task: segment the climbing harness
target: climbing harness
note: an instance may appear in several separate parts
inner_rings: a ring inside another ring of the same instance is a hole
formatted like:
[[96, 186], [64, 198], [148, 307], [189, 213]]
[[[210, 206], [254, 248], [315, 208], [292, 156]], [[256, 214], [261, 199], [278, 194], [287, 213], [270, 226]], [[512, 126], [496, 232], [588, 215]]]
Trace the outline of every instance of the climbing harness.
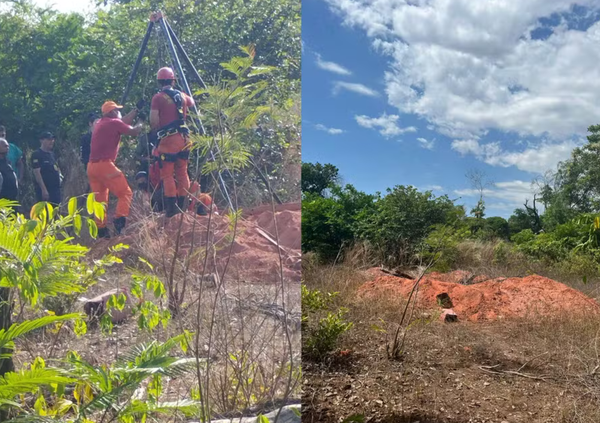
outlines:
[[180, 159], [183, 160], [187, 160], [189, 157], [189, 150], [183, 150], [177, 153], [162, 153], [154, 160], [158, 160], [159, 164], [159, 168], [163, 169], [162, 168], [162, 163], [165, 162], [175, 162]]
[[156, 132], [158, 143], [164, 138], [179, 133], [185, 136], [189, 135], [190, 131], [185, 122], [185, 118], [183, 109], [184, 103], [180, 92], [171, 88], [161, 91], [169, 96], [175, 105], [178, 115], [178, 119], [175, 120], [162, 127]]

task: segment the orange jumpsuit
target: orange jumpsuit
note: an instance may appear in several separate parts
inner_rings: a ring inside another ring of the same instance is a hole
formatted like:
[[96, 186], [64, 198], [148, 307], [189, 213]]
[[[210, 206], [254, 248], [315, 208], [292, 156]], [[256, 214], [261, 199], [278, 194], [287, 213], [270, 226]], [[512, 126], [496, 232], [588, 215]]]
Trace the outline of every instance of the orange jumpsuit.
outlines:
[[[118, 152], [121, 138], [131, 127], [120, 119], [103, 117], [95, 124], [92, 134], [89, 162], [87, 168], [87, 173], [91, 190], [96, 194], [96, 200], [107, 204], [110, 190], [118, 199], [115, 218], [128, 217], [133, 196], [125, 175], [116, 167], [115, 162]], [[97, 227], [102, 228], [106, 227], [106, 217], [101, 222], [96, 218]]]
[[[188, 190], [190, 186], [190, 182], [187, 170], [188, 160], [179, 158], [174, 162], [162, 161], [162, 166], [160, 170], [160, 176], [163, 183], [163, 188], [165, 197], [182, 197], [188, 195]], [[152, 97], [151, 110], [158, 110], [159, 118], [159, 128], [163, 127], [174, 121], [179, 119], [179, 117], [176, 106], [168, 94], [161, 91]], [[189, 141], [181, 134], [178, 133], [162, 139], [157, 148], [158, 153], [175, 154], [190, 148]], [[187, 116], [187, 110], [194, 105], [194, 100], [184, 93], [181, 93], [184, 100], [183, 111], [184, 117]]]

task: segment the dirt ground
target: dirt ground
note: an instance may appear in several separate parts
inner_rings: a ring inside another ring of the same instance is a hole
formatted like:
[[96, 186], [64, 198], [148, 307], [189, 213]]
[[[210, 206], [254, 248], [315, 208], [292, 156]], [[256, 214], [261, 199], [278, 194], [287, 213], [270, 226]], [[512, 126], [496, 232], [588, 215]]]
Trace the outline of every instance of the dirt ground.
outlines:
[[[598, 348], [600, 321], [581, 314], [556, 309], [554, 313], [543, 313], [538, 309], [524, 316], [514, 315], [499, 319], [469, 319], [468, 308], [461, 309], [460, 304], [462, 298], [472, 299], [478, 296], [462, 295], [461, 275], [431, 275], [429, 286], [437, 279], [438, 287], [448, 293], [449, 284], [459, 285], [451, 296], [460, 321], [446, 324], [440, 320], [441, 306], [428, 300], [433, 292], [428, 293], [427, 282], [419, 292], [423, 299], [414, 311], [412, 323], [406, 332], [406, 341], [401, 359], [393, 360], [387, 358], [386, 346], [394, 336], [404, 304], [401, 292], [403, 283], [372, 272], [355, 272], [328, 270], [327, 280], [338, 280], [333, 289], [347, 288], [337, 306], [344, 305], [350, 309], [347, 319], [355, 325], [340, 341], [340, 349], [322, 362], [303, 361], [303, 422], [341, 422], [357, 414], [369, 422], [432, 423], [549, 423], [600, 422], [600, 380], [597, 373], [600, 368], [600, 356]], [[581, 303], [593, 308], [594, 301], [572, 293], [562, 284], [555, 285], [546, 281], [551, 293], [555, 288], [566, 298], [580, 298], [574, 311], [581, 311]], [[323, 289], [327, 286], [323, 280], [314, 280], [309, 273], [305, 280]], [[374, 290], [373, 276], [387, 288]], [[527, 298], [527, 292], [521, 292], [520, 302]], [[491, 288], [482, 282], [483, 292]]]
[[[123, 352], [138, 344], [154, 340], [163, 341], [186, 330], [201, 332], [200, 355], [212, 361], [215, 409], [219, 416], [229, 416], [247, 408], [242, 400], [225, 404], [218, 397], [232, 388], [242, 374], [234, 374], [229, 359], [231, 353], [245, 351], [261, 375], [249, 390], [256, 390], [253, 402], [256, 406], [282, 397], [287, 386], [289, 372], [280, 370], [289, 361], [289, 352], [281, 312], [285, 308], [294, 354], [294, 367], [300, 367], [300, 204], [286, 204], [275, 207], [276, 227], [271, 205], [246, 211], [234, 229], [227, 217], [214, 215], [209, 223], [207, 216], [178, 215], [167, 221], [161, 216], [150, 217], [138, 209], [133, 215], [123, 236], [95, 241], [84, 240], [90, 247], [89, 260], [99, 259], [118, 243], [128, 244], [130, 248], [117, 254], [124, 264], [110, 269], [83, 297], [91, 298], [110, 289], [130, 286], [132, 279], [129, 271], [124, 266], [144, 269], [137, 257], [142, 257], [154, 265], [155, 272], [165, 284], [174, 253], [179, 250], [174, 269], [175, 280], [181, 288], [184, 276], [187, 281], [182, 314], [172, 319], [166, 329], [159, 325], [153, 333], [141, 331], [134, 317], [115, 325], [112, 335], [103, 335], [99, 328], [89, 328], [85, 336], [77, 339], [71, 327], [65, 324], [58, 335], [46, 330], [33, 333], [21, 339], [15, 359], [17, 364], [30, 363], [38, 355], [50, 362], [63, 357], [71, 349], [94, 365], [110, 365]], [[196, 376], [191, 374], [184, 377], [165, 381], [165, 400], [189, 399], [191, 389], [197, 386]], [[208, 238], [210, 245], [215, 245], [206, 261], [202, 257]], [[199, 303], [201, 322], [199, 329], [195, 322]], [[74, 305], [75, 311], [82, 311], [82, 302]], [[212, 273], [217, 275], [216, 279], [200, 277]], [[290, 397], [300, 399], [297, 388]], [[203, 295], [198, 296], [203, 285]]]
[[[438, 307], [438, 296], [447, 294], [450, 300], [450, 306], [456, 313], [459, 319], [472, 321], [493, 320], [516, 317], [536, 319], [537, 314], [553, 316], [565, 312], [570, 314], [579, 313], [594, 316], [600, 313], [600, 304], [580, 292], [557, 281], [537, 275], [532, 275], [521, 278], [489, 278], [484, 275], [472, 275], [460, 270], [446, 274], [442, 274], [435, 272], [425, 275], [419, 283], [418, 301], [421, 306], [428, 308]], [[358, 294], [366, 298], [387, 295], [407, 298], [415, 283], [414, 280], [389, 275], [372, 268], [367, 273], [375, 278], [359, 288]]]

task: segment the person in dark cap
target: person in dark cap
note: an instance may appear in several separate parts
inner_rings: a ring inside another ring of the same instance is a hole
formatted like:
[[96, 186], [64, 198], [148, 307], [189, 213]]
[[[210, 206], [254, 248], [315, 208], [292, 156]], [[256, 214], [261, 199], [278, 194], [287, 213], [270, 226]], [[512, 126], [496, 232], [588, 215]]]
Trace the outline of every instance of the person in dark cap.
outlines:
[[54, 135], [49, 132], [45, 132], [40, 137], [41, 147], [32, 154], [31, 159], [32, 166], [35, 178], [35, 183], [36, 198], [37, 202], [46, 201], [56, 206], [61, 203], [61, 182], [62, 176], [58, 167], [53, 151], [55, 139]]

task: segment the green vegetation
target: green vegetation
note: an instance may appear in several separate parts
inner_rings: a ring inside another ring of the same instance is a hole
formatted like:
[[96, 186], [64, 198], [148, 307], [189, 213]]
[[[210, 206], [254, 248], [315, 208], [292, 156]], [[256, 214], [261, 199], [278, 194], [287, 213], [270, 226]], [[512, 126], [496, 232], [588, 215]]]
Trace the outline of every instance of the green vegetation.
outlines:
[[[446, 271], [466, 266], [475, 267], [486, 264], [477, 259], [473, 243], [491, 248], [493, 253], [492, 265], [518, 265], [514, 272], [529, 273], [541, 268], [549, 268], [575, 275], [584, 280], [600, 275], [600, 147], [596, 141], [600, 135], [600, 126], [591, 126], [588, 144], [574, 150], [570, 159], [560, 164], [555, 174], [550, 172], [536, 182], [537, 193], [520, 208], [516, 209], [509, 219], [485, 216], [485, 203], [482, 197], [468, 216], [464, 207], [456, 205], [445, 196], [437, 197], [430, 192], [420, 192], [412, 187], [398, 186], [388, 190], [386, 195], [369, 195], [358, 191], [350, 185], [340, 186], [338, 171], [333, 165], [303, 163], [303, 252], [315, 252], [322, 261], [329, 262], [339, 258], [355, 244], [364, 243], [379, 263], [389, 266], [407, 265], [431, 258], [436, 249], [441, 249], [441, 256], [434, 269]], [[475, 185], [483, 187], [480, 174]]]
[[302, 330], [304, 339], [304, 355], [309, 358], [318, 360], [330, 353], [334, 351], [337, 346], [339, 337], [352, 328], [353, 323], [345, 321], [344, 316], [348, 311], [346, 308], [340, 308], [334, 313], [330, 311], [332, 301], [338, 293], [324, 293], [318, 290], [311, 290], [302, 284]]
[[[22, 148], [28, 156], [38, 145], [37, 134], [48, 129], [57, 134], [56, 153], [65, 177], [65, 207], [55, 208], [46, 203], [32, 204], [32, 174], [28, 171], [21, 195], [23, 215], [12, 213], [13, 204], [0, 199], [0, 421], [52, 421], [84, 423], [207, 420], [226, 415], [238, 415], [246, 409], [265, 411], [271, 402], [285, 402], [297, 393], [300, 363], [293, 360], [295, 340], [281, 324], [264, 323], [269, 318], [226, 307], [225, 273], [217, 275], [219, 286], [204, 288], [205, 274], [195, 274], [217, 249], [209, 222], [208, 234], [185, 245], [181, 231], [170, 235], [150, 217], [140, 217], [130, 246], [98, 239], [94, 218], [100, 218], [108, 211], [90, 195], [84, 198], [86, 177], [77, 155], [79, 136], [87, 130], [87, 113], [98, 110], [106, 99], [120, 99], [139, 49], [151, 11], [161, 8], [207, 84], [207, 89], [192, 85], [207, 135], [193, 135], [194, 147], [203, 159], [191, 174], [203, 173], [209, 183], [202, 189], [215, 190], [214, 173], [227, 167], [234, 175], [223, 173], [237, 210], [229, 210], [230, 226], [226, 239], [233, 246], [242, 207], [271, 202], [272, 196], [287, 202], [300, 198], [299, 164], [300, 92], [300, 1], [262, 0], [215, 2], [191, 2], [140, 0], [116, 1], [86, 17], [39, 8], [28, 0], [12, 3], [0, 13], [0, 57], [6, 86], [12, 87], [0, 101], [1, 124], [7, 127], [8, 139]], [[154, 34], [129, 98], [132, 104], [143, 96], [147, 101], [157, 88], [154, 75], [168, 55]], [[79, 312], [84, 295], [93, 297], [114, 287], [115, 291], [102, 306], [99, 321]], [[133, 177], [135, 144], [123, 142], [117, 164], [127, 174]], [[223, 155], [213, 162], [205, 160], [207, 151], [217, 143]], [[176, 239], [176, 247], [161, 248], [160, 237]], [[264, 346], [279, 344], [287, 336], [286, 347], [269, 349]]]
[[[298, 136], [300, 124], [300, 2], [288, 0], [265, 0], [210, 2], [192, 2], [141, 0], [111, 1], [108, 7], [86, 17], [76, 14], [65, 14], [34, 6], [33, 2], [27, 0], [12, 3], [8, 11], [0, 12], [0, 60], [2, 64], [4, 85], [10, 87], [0, 101], [0, 124], [7, 127], [8, 138], [28, 154], [39, 145], [38, 135], [43, 131], [52, 130], [58, 138], [55, 148], [60, 167], [65, 174], [66, 196], [82, 195], [86, 187], [78, 182], [85, 177], [77, 155], [80, 135], [87, 132], [87, 114], [98, 110], [106, 99], [120, 100], [147, 28], [150, 12], [160, 7], [207, 85], [227, 90], [238, 76], [233, 68], [225, 68], [221, 65], [240, 55], [240, 47], [254, 45], [253, 66], [270, 72], [258, 75], [262, 92], [255, 92], [254, 105], [264, 107], [252, 123], [252, 130], [237, 131], [235, 136], [249, 154], [254, 165], [235, 174], [235, 180], [226, 179], [231, 188], [234, 183], [245, 187], [240, 202], [250, 205], [265, 203], [265, 181], [256, 170], [257, 166], [282, 201], [300, 198], [299, 177], [290, 178], [293, 167], [299, 164]], [[156, 71], [169, 59], [166, 48], [153, 33], [126, 105], [127, 112], [140, 97], [148, 100], [158, 89], [155, 80]], [[131, 177], [135, 165], [134, 146], [123, 143], [117, 165]], [[23, 185], [23, 202], [28, 208], [33, 204], [32, 174], [27, 171], [27, 179]], [[215, 102], [197, 101], [201, 112], [208, 121]], [[232, 103], [218, 106], [226, 112], [231, 111]], [[190, 81], [191, 89], [200, 93], [200, 86]], [[212, 178], [206, 178], [205, 185], [212, 184]], [[218, 88], [209, 88], [212, 94]], [[235, 102], [235, 95], [228, 101]]]

